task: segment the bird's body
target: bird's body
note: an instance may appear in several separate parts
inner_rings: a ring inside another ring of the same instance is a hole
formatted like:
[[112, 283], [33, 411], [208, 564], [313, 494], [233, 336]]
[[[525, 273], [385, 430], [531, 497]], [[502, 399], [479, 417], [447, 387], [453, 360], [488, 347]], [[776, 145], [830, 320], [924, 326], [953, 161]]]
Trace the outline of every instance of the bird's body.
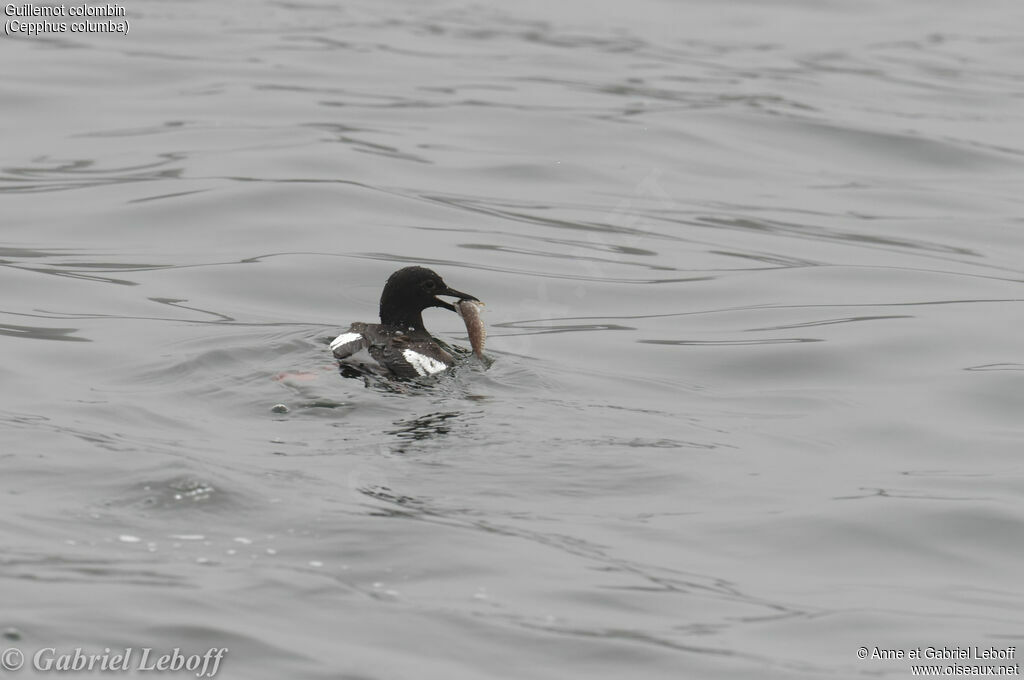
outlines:
[[330, 345], [335, 357], [350, 366], [358, 368], [362, 372], [379, 373], [402, 378], [412, 378], [432, 375], [448, 369], [454, 364], [454, 359], [429, 333], [388, 328], [380, 324], [369, 324], [355, 321], [346, 332], [338, 336]]
[[402, 378], [424, 377], [440, 373], [454, 366], [454, 357], [423, 327], [422, 310], [434, 306], [456, 311], [454, 306], [436, 297], [440, 295], [455, 297], [460, 301], [477, 299], [472, 296], [449, 288], [434, 271], [421, 267], [407, 267], [392, 274], [385, 286], [380, 303], [381, 324], [356, 322], [331, 342], [330, 348], [342, 365], [361, 374], [367, 373]]

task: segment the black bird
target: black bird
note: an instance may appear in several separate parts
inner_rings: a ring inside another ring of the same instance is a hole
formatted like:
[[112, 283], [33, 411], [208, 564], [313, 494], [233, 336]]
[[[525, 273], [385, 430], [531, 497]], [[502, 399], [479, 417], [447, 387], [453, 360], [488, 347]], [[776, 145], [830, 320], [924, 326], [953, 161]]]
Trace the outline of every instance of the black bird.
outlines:
[[[476, 297], [450, 288], [437, 273], [424, 267], [410, 266], [394, 272], [385, 284], [380, 301], [380, 324], [353, 323], [348, 330], [333, 340], [330, 345], [335, 357], [358, 372], [405, 378], [412, 378], [437, 374], [449, 368], [455, 363], [452, 355], [425, 329], [422, 318], [423, 310], [430, 307], [439, 307], [456, 312], [455, 306], [436, 297], [440, 295], [479, 302]], [[370, 360], [360, 357], [365, 349]]]

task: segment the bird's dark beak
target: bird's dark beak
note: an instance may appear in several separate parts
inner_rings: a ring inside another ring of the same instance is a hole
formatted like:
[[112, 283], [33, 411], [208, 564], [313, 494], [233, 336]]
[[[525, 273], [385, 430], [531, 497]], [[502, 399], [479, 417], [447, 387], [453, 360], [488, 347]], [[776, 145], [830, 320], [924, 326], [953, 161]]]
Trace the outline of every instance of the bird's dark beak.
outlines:
[[[459, 301], [468, 300], [479, 302], [477, 298], [473, 296], [456, 290], [451, 288], [446, 288], [446, 289], [436, 294], [458, 298]], [[451, 304], [436, 297], [435, 296], [436, 306], [444, 308], [449, 310], [455, 312], [456, 308]]]

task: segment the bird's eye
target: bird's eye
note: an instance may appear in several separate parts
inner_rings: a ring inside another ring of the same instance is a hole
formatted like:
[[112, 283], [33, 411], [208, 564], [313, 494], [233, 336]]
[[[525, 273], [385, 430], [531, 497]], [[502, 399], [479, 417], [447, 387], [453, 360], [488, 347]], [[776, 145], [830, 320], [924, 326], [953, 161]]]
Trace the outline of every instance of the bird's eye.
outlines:
[[423, 284], [426, 291], [433, 291], [436, 287], [435, 281], [429, 280]]

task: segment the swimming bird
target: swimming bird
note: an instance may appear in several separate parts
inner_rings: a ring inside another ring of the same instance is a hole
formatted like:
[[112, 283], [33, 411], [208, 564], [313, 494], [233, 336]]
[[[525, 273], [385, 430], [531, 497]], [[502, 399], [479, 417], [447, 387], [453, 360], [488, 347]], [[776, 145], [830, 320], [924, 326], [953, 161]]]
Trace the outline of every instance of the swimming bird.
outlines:
[[424, 327], [422, 311], [431, 307], [439, 307], [456, 312], [455, 306], [436, 296], [457, 297], [458, 303], [466, 300], [480, 302], [476, 297], [450, 288], [436, 272], [424, 267], [410, 266], [394, 272], [387, 280], [380, 299], [380, 324], [356, 322], [329, 344], [334, 355], [345, 366], [356, 369], [358, 373], [367, 373], [404, 378], [413, 378], [434, 375], [454, 366], [454, 358]]

